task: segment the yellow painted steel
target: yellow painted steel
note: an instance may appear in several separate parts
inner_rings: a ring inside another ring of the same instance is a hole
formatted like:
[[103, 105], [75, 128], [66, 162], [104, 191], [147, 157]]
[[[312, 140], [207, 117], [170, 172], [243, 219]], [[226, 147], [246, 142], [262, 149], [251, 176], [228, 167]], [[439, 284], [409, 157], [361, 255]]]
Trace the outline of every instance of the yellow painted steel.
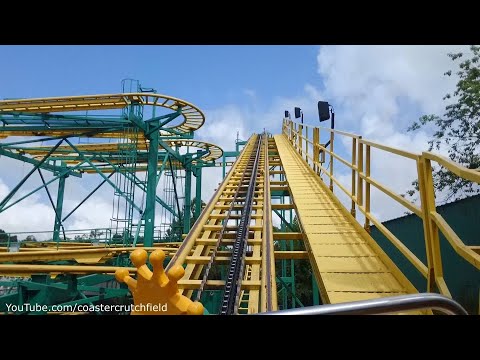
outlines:
[[[0, 264], [0, 273], [4, 276], [22, 276], [20, 277], [30, 276], [34, 274], [48, 274], [52, 275], [65, 274], [75, 274], [79, 275], [90, 274], [114, 274], [118, 267], [112, 266], [75, 265], [42, 265], [30, 264], [26, 265], [22, 264]], [[135, 273], [136, 268], [123, 268]]]
[[323, 303], [336, 303], [413, 293], [418, 292], [415, 288], [383, 251], [345, 208], [295, 150], [284, 135], [275, 135], [275, 140], [285, 174], [290, 188], [299, 222], [303, 231], [305, 244], [319, 287]]
[[[66, 251], [74, 251], [82, 249], [100, 249], [104, 250], [113, 249], [113, 250], [120, 249], [120, 250], [127, 249], [133, 251], [134, 248], [128, 247], [125, 248], [123, 244], [96, 245], [79, 242], [59, 242], [58, 244], [55, 242], [42, 241], [38, 242], [26, 242], [26, 240], [18, 250], [20, 252], [36, 252], [41, 251], [48, 252], [50, 251], [55, 252], [59, 250]], [[167, 243], [154, 243], [153, 246], [162, 248], [164, 250], [176, 249], [182, 243], [178, 242], [171, 242]], [[0, 253], [5, 252], [9, 252], [9, 247], [0, 247]], [[137, 244], [136, 247], [143, 247], [143, 244]]]
[[[239, 303], [240, 314], [277, 309], [275, 274], [275, 260], [292, 259], [309, 259], [324, 303], [337, 303], [415, 293], [416, 289], [369, 234], [370, 222], [383, 233], [426, 279], [429, 292], [438, 289], [443, 295], [451, 296], [444, 278], [438, 231], [443, 233], [455, 251], [474, 266], [480, 270], [480, 247], [466, 246], [436, 209], [431, 162], [436, 162], [459, 176], [480, 184], [480, 171], [465, 168], [441, 156], [428, 152], [418, 154], [366, 140], [360, 136], [332, 129], [314, 128], [284, 120], [282, 134], [269, 139], [265, 135], [262, 140], [257, 181], [252, 209], [249, 239]], [[18, 253], [9, 253], [7, 248], [0, 248], [0, 262], [11, 262], [24, 264], [0, 264], [0, 274], [8, 276], [28, 276], [34, 274], [115, 274], [118, 281], [127, 283], [134, 297], [135, 305], [145, 305], [132, 313], [202, 314], [204, 306], [190, 300], [193, 292], [201, 287], [203, 270], [210, 260], [229, 210], [233, 210], [222, 241], [222, 248], [215, 253], [214, 263], [228, 263], [236, 232], [244, 195], [237, 196], [232, 206], [237, 189], [244, 186], [241, 181], [254, 150], [258, 134], [254, 134], [182, 243], [157, 244], [151, 248], [126, 248], [122, 246], [94, 246], [83, 243], [44, 243], [38, 247], [21, 248]], [[165, 107], [175, 111], [182, 105], [183, 123], [170, 127], [184, 133], [194, 131], [204, 124], [204, 115], [199, 109], [185, 101], [163, 95], [146, 93], [119, 94], [36, 99], [0, 100], [0, 114], [7, 112], [46, 113], [86, 110], [119, 109], [134, 103]], [[422, 262], [371, 213], [370, 186], [376, 188], [418, 216], [423, 221], [427, 264]], [[371, 147], [416, 161], [421, 202], [420, 206], [409, 202], [388, 187], [371, 178]], [[298, 217], [301, 233], [272, 233], [272, 210], [294, 209]], [[69, 260], [92, 265], [130, 251], [135, 268], [120, 268], [109, 266], [62, 265], [39, 265], [38, 262]], [[195, 147], [207, 151], [202, 160], [214, 161], [222, 157], [223, 151], [213, 144], [183, 139], [166, 141], [169, 146]], [[129, 143], [95, 143], [76, 145], [86, 156], [119, 152]], [[352, 142], [352, 162], [334, 152], [335, 135], [347, 136]], [[273, 240], [304, 241], [306, 251], [274, 251]], [[334, 160], [348, 167], [351, 172], [351, 188], [342, 185], [334, 175]], [[72, 135], [68, 130], [46, 130], [40, 133], [23, 130], [2, 132], [2, 136]], [[291, 204], [270, 204], [270, 191], [288, 191], [291, 197]], [[68, 164], [79, 164], [70, 146], [60, 146], [51, 156], [69, 156]], [[51, 147], [27, 148], [14, 150], [37, 158], [46, 155]], [[335, 185], [351, 199], [351, 209], [347, 210], [333, 193]], [[205, 284], [206, 288], [221, 289], [226, 285], [224, 280], [210, 279]], [[330, 147], [320, 144], [320, 131], [328, 131]], [[115, 133], [98, 134], [94, 137], [126, 137], [122, 129]], [[366, 216], [363, 228], [355, 218], [358, 209]], [[285, 174], [286, 180], [270, 182], [270, 175]], [[146, 141], [138, 141], [137, 151], [146, 152]], [[162, 264], [166, 256], [171, 256], [172, 260], [165, 271]], [[145, 304], [159, 305], [159, 312]], [[148, 251], [153, 272], [147, 266]], [[141, 162], [136, 171], [147, 170]], [[136, 281], [129, 275], [136, 272], [138, 276]], [[108, 172], [114, 170], [108, 166], [101, 171]], [[274, 293], [269, 304], [267, 299], [269, 293]], [[330, 161], [326, 167], [326, 154]], [[166, 303], [167, 311], [160, 307]]]
[[261, 294], [261, 311], [276, 311], [278, 308], [275, 263], [277, 256], [277, 252], [274, 253], [273, 227], [271, 203], [270, 164], [270, 160], [269, 149], [274, 147], [274, 140], [267, 137], [264, 141], [264, 206], [262, 214], [263, 215], [262, 268], [262, 272], [261, 279], [262, 283]]
[[182, 266], [174, 266], [167, 272], [164, 271], [163, 262], [166, 256], [164, 252], [159, 249], [154, 251], [150, 256], [149, 261], [153, 268], [153, 273], [146, 264], [148, 255], [144, 249], [137, 249], [130, 255], [130, 259], [137, 269], [137, 281], [130, 276], [128, 269], [124, 268], [116, 270], [115, 275], [116, 279], [127, 284], [134, 298], [134, 308], [131, 312], [132, 315], [178, 315], [183, 314], [198, 315], [202, 315], [204, 311], [203, 305], [198, 302], [193, 302], [185, 296], [180, 294], [177, 283], [183, 276], [185, 271]]
[[428, 272], [428, 290], [432, 292], [436, 284], [441, 294], [452, 297], [444, 278], [443, 266], [440, 248], [439, 231], [442, 232], [454, 250], [467, 261], [480, 270], [480, 255], [464, 244], [458, 236], [441, 215], [436, 211], [435, 200], [435, 194], [431, 162], [435, 161], [456, 175], [467, 180], [480, 184], [480, 171], [466, 168], [457, 164], [446, 158], [429, 152], [423, 152], [418, 168], [419, 176], [419, 187], [421, 191], [423, 210], [424, 229], [427, 248]]
[[[205, 118], [203, 112], [194, 105], [190, 103], [180, 99], [165, 95], [153, 93], [124, 93], [120, 94], [88, 95], [65, 97], [57, 97], [26, 99], [6, 100], [0, 100], [0, 114], [8, 112], [33, 113], [38, 113], [97, 110], [121, 109], [133, 104], [138, 104], [166, 108], [175, 111], [181, 106], [181, 114], [184, 120], [179, 124], [173, 125], [169, 127], [183, 133], [187, 133], [197, 130], [204, 124]], [[15, 136], [38, 136], [38, 131], [27, 131], [5, 131], [0, 133], [2, 137]], [[42, 135], [57, 136], [71, 134], [71, 132], [64, 132], [54, 129], [50, 130], [46, 129], [41, 131]], [[117, 134], [113, 133], [105, 134], [96, 137], [124, 137], [123, 130], [119, 130]], [[53, 125], [54, 120], [50, 121]]]
[[[147, 142], [140, 141], [137, 143], [102, 143], [80, 144], [76, 145], [77, 149], [85, 153], [85, 155], [100, 153], [118, 153], [123, 150], [128, 149], [135, 145], [136, 152], [147, 154], [148, 150]], [[207, 161], [214, 161], [222, 157], [223, 151], [219, 146], [209, 143], [201, 141], [186, 139], [180, 139], [176, 140], [165, 140], [164, 142], [171, 147], [186, 147], [202, 149], [208, 152], [202, 156], [202, 160]], [[35, 158], [42, 158], [51, 151], [51, 146], [44, 146], [31, 148], [25, 147], [12, 150], [19, 153], [32, 155]], [[60, 146], [50, 155], [55, 157], [68, 156], [76, 156], [77, 154], [69, 145], [63, 145], [65, 146]], [[80, 157], [78, 160], [68, 160], [65, 161], [74, 165], [81, 161]], [[95, 160], [94, 158], [93, 162], [102, 162], [102, 160]], [[118, 161], [112, 160], [112, 164]], [[159, 149], [163, 149], [160, 145]], [[144, 161], [146, 164], [146, 157]], [[121, 161], [125, 160], [119, 159]]]
[[[137, 248], [129, 247], [110, 248], [80, 249], [74, 248], [55, 250], [45, 248], [49, 250], [14, 252], [4, 252], [0, 253], [0, 263], [9, 262], [21, 263], [26, 262], [53, 261], [72, 260], [82, 264], [88, 264], [103, 263], [115, 256], [133, 251]], [[159, 249], [167, 253], [168, 256], [172, 256], [176, 253], [176, 248], [160, 247], [146, 247], [145, 250], [152, 251]]]
[[[427, 281], [427, 289], [431, 292], [439, 291], [442, 295], [451, 296], [450, 292], [444, 278], [442, 259], [438, 232], [442, 232], [454, 250], [468, 262], [478, 269], [480, 265], [480, 257], [478, 251], [469, 246], [465, 245], [441, 215], [436, 211], [435, 194], [431, 162], [436, 162], [461, 178], [475, 183], [480, 184], [480, 169], [468, 169], [442, 156], [429, 152], [419, 154], [381, 144], [364, 139], [360, 136], [335, 130], [315, 127], [313, 131], [313, 141], [308, 138], [308, 126], [305, 126], [305, 136], [302, 125], [293, 123], [290, 119], [283, 119], [282, 132], [297, 153], [301, 156], [305, 155], [305, 165], [313, 171], [321, 180], [326, 175], [330, 180], [330, 190], [333, 194], [333, 183], [351, 199], [351, 208], [350, 212], [354, 218], [359, 209], [365, 217], [364, 229], [370, 232], [370, 222], [401, 252]], [[419, 217], [423, 224], [426, 257], [427, 261], [427, 266], [385, 226], [371, 213], [371, 185]], [[416, 164], [420, 197], [420, 205], [411, 203], [388, 187], [371, 178], [371, 147], [380, 152], [385, 152], [406, 159], [413, 160]], [[352, 140], [352, 159], [351, 163], [333, 152], [334, 134], [345, 136]], [[333, 160], [337, 160], [351, 169], [351, 186], [350, 190], [333, 176]], [[319, 143], [320, 131], [326, 131], [330, 133], [330, 149]], [[343, 225], [339, 224], [330, 224], [328, 229], [332, 231], [340, 229]], [[325, 154], [329, 155], [329, 169], [321, 165], [326, 162]], [[309, 155], [307, 144], [312, 144], [313, 156]], [[317, 209], [316, 216], [327, 216], [324, 212], [319, 214]], [[305, 204], [305, 209], [311, 205]], [[323, 229], [327, 229], [326, 223]], [[339, 202], [335, 196], [334, 200]]]
[[[219, 231], [222, 229], [222, 222], [231, 206], [233, 200], [252, 153], [258, 135], [252, 135], [239, 157], [189, 233], [167, 268], [180, 265], [185, 265], [185, 275], [178, 283], [181, 293], [190, 298], [194, 290], [200, 288], [204, 267], [208, 262], [217, 241]], [[265, 204], [265, 164], [267, 153], [266, 143], [262, 143], [257, 178], [257, 189], [254, 193], [254, 203], [252, 207], [252, 223], [250, 227], [250, 236], [248, 240], [249, 250], [246, 255], [245, 268], [240, 293], [240, 310], [246, 313], [258, 313], [265, 300], [261, 291], [263, 268], [266, 264], [263, 259], [265, 252], [264, 242], [266, 238], [265, 233], [267, 225], [264, 218]], [[228, 224], [227, 231], [224, 235], [222, 245], [232, 245], [237, 226]], [[215, 259], [216, 263], [226, 262], [230, 260], [229, 253], [219, 251]], [[222, 286], [223, 281], [209, 280], [206, 286]], [[232, 207], [234, 211], [242, 209], [243, 205], [239, 204]], [[233, 213], [232, 220], [238, 219], [239, 213]], [[244, 200], [244, 196], [237, 196], [237, 202]], [[270, 285], [274, 290], [275, 282], [271, 280]], [[268, 266], [275, 266], [272, 258]], [[271, 253], [273, 259], [275, 254]]]

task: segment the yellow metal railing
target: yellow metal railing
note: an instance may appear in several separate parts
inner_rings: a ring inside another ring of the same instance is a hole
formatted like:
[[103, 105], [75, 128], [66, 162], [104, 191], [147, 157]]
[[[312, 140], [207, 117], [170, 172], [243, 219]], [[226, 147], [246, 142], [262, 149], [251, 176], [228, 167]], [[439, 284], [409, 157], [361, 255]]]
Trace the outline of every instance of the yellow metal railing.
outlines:
[[[334, 192], [334, 184], [344, 192], [351, 200], [351, 213], [355, 218], [357, 209], [361, 211], [365, 218], [364, 228], [369, 232], [371, 223], [395, 246], [424, 277], [427, 281], [427, 291], [434, 292], [436, 285], [441, 294], [452, 297], [444, 280], [439, 238], [439, 229], [453, 248], [458, 254], [480, 270], [480, 254], [475, 251], [474, 247], [465, 245], [450, 226], [436, 210], [434, 188], [431, 162], [434, 161], [460, 177], [480, 184], [480, 172], [468, 169], [441, 156], [428, 152], [419, 154], [395, 148], [363, 139], [361, 136], [333, 129], [317, 127], [311, 127], [301, 124], [295, 123], [289, 119], [283, 119], [282, 132], [309, 167], [323, 179], [323, 175], [327, 175], [330, 191]], [[427, 266], [371, 213], [371, 185], [422, 219], [423, 225]], [[420, 206], [416, 205], [395, 192], [387, 186], [371, 178], [371, 147], [415, 162], [418, 179], [420, 196]], [[334, 175], [334, 161], [337, 161], [351, 169], [351, 182], [349, 190]], [[351, 160], [347, 160], [334, 151], [335, 136], [343, 136], [342, 143], [346, 144], [351, 140]], [[320, 132], [326, 132], [329, 139], [328, 146], [320, 142]]]

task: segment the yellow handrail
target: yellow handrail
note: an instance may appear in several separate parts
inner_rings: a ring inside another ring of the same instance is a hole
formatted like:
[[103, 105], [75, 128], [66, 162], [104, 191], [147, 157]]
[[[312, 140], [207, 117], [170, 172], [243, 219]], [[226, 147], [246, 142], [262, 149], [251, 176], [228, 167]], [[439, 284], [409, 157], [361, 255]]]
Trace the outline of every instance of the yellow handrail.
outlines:
[[[320, 127], [314, 127], [309, 132], [310, 126], [295, 123], [289, 119], [283, 119], [282, 131], [295, 149], [318, 176], [325, 174], [329, 177], [329, 188], [333, 193], [333, 183], [342, 190], [352, 201], [351, 213], [355, 217], [357, 207], [365, 216], [365, 230], [370, 231], [370, 220], [376, 227], [415, 267], [427, 280], [428, 291], [435, 291], [435, 284], [442, 294], [451, 296], [443, 276], [443, 268], [439, 242], [439, 230], [443, 233], [450, 244], [458, 254], [480, 270], [480, 254], [471, 247], [465, 245], [454, 231], [436, 210], [432, 167], [431, 160], [436, 162], [461, 178], [480, 184], [480, 169], [468, 169], [440, 155], [429, 152], [419, 154], [385, 145], [364, 139], [359, 135], [332, 129]], [[370, 188], [371, 184], [420, 218], [423, 223], [426, 254], [428, 265], [424, 265], [411, 251], [370, 212]], [[417, 170], [421, 203], [419, 207], [393, 191], [388, 187], [370, 177], [371, 162], [370, 151], [371, 147], [415, 161]], [[334, 152], [334, 134], [350, 137], [352, 141], [352, 162]], [[333, 167], [335, 159], [352, 170], [350, 191], [334, 176]], [[320, 143], [320, 131], [329, 132], [329, 149]], [[329, 155], [328, 167], [322, 166], [326, 161], [325, 154]], [[312, 139], [308, 138], [309, 134], [313, 135]], [[311, 153], [307, 144], [311, 145]]]
[[360, 142], [368, 146], [374, 147], [394, 154], [409, 158], [414, 160], [418, 160], [419, 154], [417, 154], [407, 151], [388, 146], [371, 141], [366, 140], [361, 138]]
[[443, 156], [429, 152], [423, 152], [422, 155], [424, 158], [435, 161], [446, 168], [457, 176], [473, 182], [480, 183], [480, 172], [477, 170], [469, 169], [462, 166]]

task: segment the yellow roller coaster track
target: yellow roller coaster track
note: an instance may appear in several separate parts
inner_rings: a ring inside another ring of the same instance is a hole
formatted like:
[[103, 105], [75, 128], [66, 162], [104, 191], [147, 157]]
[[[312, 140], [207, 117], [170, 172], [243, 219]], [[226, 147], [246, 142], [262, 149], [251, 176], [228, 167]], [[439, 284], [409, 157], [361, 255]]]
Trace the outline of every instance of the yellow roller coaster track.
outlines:
[[[100, 153], [118, 153], [123, 150], [134, 146], [138, 154], [148, 152], [148, 143], [140, 141], [137, 143], [101, 143], [79, 144], [74, 147], [83, 152], [86, 157]], [[170, 147], [195, 148], [207, 151], [200, 159], [207, 162], [214, 161], [222, 157], [223, 151], [219, 146], [209, 143], [201, 141], [186, 139], [180, 139], [176, 140], [165, 140], [164, 142]], [[35, 158], [42, 158], [51, 151], [51, 147], [45, 146], [30, 148], [31, 147], [12, 148], [12, 151], [23, 154], [27, 154], [31, 155]], [[79, 155], [68, 145], [64, 145], [59, 147], [50, 155], [54, 157], [71, 156]], [[80, 158], [77, 160], [65, 160], [65, 163], [75, 165], [82, 160]], [[110, 163], [116, 163], [118, 160], [111, 159]], [[99, 159], [94, 159], [93, 162], [103, 162]], [[161, 150], [164, 148], [160, 146], [159, 149]]]
[[[427, 152], [418, 154], [369, 141], [356, 135], [329, 129], [330, 147], [320, 143], [319, 128], [310, 129], [284, 118], [281, 136], [253, 135], [182, 243], [172, 247], [162, 244], [146, 251], [156, 250], [152, 259], [155, 272], [146, 271], [147, 252], [137, 249], [133, 257], [135, 267], [116, 271], [117, 280], [129, 283], [134, 292], [155, 300], [157, 294], [148, 291], [149, 286], [154, 286], [160, 299], [177, 294], [190, 306], [195, 296], [199, 299], [203, 289], [223, 289], [222, 313], [249, 314], [277, 310], [275, 259], [309, 259], [324, 305], [418, 293], [418, 291], [378, 244], [370, 234], [370, 224], [374, 224], [426, 280], [427, 291], [451, 296], [444, 278], [439, 238], [441, 232], [455, 252], [476, 268], [480, 270], [480, 256], [478, 246], [466, 246], [436, 209], [432, 172], [432, 162], [436, 162], [463, 178], [480, 184], [480, 172], [465, 168], [441, 156]], [[371, 209], [371, 187], [375, 187], [420, 218], [424, 225], [426, 265], [375, 217]], [[420, 204], [411, 203], [371, 177], [371, 148], [408, 159], [417, 170], [420, 194]], [[36, 255], [38, 261], [70, 259], [85, 263], [100, 263], [106, 258], [134, 250], [135, 248], [83, 249], [52, 251], [23, 251], [16, 254], [0, 254], [0, 261], [32, 262]], [[67, 273], [114, 273], [115, 267], [76, 265], [0, 264], [0, 274]], [[276, 210], [293, 210], [299, 222], [299, 232], [273, 232], [272, 212]], [[345, 136], [352, 144], [351, 161], [334, 152], [334, 136]], [[350, 189], [333, 174], [334, 160], [348, 167], [351, 171]], [[304, 250], [275, 251], [275, 240], [284, 240], [304, 243]], [[209, 271], [219, 264], [228, 264], [228, 276], [221, 279], [218, 271]], [[290, 199], [289, 203], [272, 203], [271, 196], [275, 191]], [[337, 196], [336, 191], [343, 191], [351, 202], [351, 208], [347, 209]], [[161, 264], [165, 256], [172, 256], [165, 273]], [[129, 273], [140, 272], [141, 281], [136, 284]], [[357, 210], [363, 214], [365, 223], [361, 224], [357, 218]], [[169, 284], [169, 294], [163, 293], [163, 284]], [[432, 313], [423, 310], [412, 313]]]
[[[205, 117], [202, 111], [193, 104], [177, 98], [165, 95], [153, 93], [123, 93], [121, 94], [89, 95], [62, 97], [56, 97], [29, 99], [0, 100], [0, 115], [3, 113], [50, 113], [93, 110], [98, 110], [121, 109], [133, 104], [166, 108], [175, 111], [181, 106], [181, 114], [184, 120], [180, 123], [166, 128], [174, 129], [181, 133], [187, 133], [198, 130], [204, 123]], [[8, 131], [0, 132], [0, 137], [15, 136], [34, 136], [38, 135], [39, 131], [22, 130]], [[41, 135], [58, 136], [67, 134], [60, 130], [50, 129], [41, 130]], [[96, 134], [95, 137], [115, 137], [115, 133], [110, 132], [106, 134]]]
[[[265, 193], [269, 188], [269, 176], [265, 176], [268, 172], [268, 142], [265, 135], [257, 143], [258, 135], [253, 135], [225, 179], [208, 204], [169, 264], [167, 270], [176, 265], [186, 264], [185, 275], [179, 283], [180, 291], [188, 297], [192, 296], [193, 290], [199, 290], [204, 282], [207, 288], [223, 288], [227, 283], [223, 280], [211, 279], [204, 276], [205, 267], [217, 263], [229, 264], [232, 260], [232, 245], [235, 249], [235, 240], [240, 230], [242, 211], [246, 204], [248, 184], [251, 180], [253, 163], [253, 155], [255, 151], [259, 151], [259, 160], [257, 168], [256, 186], [251, 190], [253, 197], [251, 208], [247, 242], [249, 250], [245, 253], [244, 264], [244, 270], [237, 302], [238, 313], [256, 313], [260, 311], [277, 309], [274, 257], [280, 255], [273, 252], [273, 238], [272, 222], [265, 221], [264, 214], [270, 210], [270, 193]], [[218, 250], [221, 246], [224, 250]]]

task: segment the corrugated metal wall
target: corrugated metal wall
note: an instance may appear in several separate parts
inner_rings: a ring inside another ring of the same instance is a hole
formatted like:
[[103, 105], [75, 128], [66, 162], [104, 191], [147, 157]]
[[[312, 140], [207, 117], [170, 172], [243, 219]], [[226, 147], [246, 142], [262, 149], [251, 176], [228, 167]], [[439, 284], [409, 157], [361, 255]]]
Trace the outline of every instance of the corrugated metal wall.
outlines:
[[[479, 314], [480, 272], [457, 254], [442, 234], [440, 240], [445, 281], [454, 299], [461, 303], [470, 314]], [[437, 207], [437, 211], [440, 213], [466, 245], [480, 245], [480, 194], [472, 197]], [[382, 223], [396, 236], [423, 262], [427, 265], [422, 221], [415, 215], [408, 215], [403, 217], [387, 221]], [[410, 263], [390, 242], [379, 230], [372, 226], [372, 236], [405, 274], [421, 293], [426, 291], [426, 281], [423, 277]]]

